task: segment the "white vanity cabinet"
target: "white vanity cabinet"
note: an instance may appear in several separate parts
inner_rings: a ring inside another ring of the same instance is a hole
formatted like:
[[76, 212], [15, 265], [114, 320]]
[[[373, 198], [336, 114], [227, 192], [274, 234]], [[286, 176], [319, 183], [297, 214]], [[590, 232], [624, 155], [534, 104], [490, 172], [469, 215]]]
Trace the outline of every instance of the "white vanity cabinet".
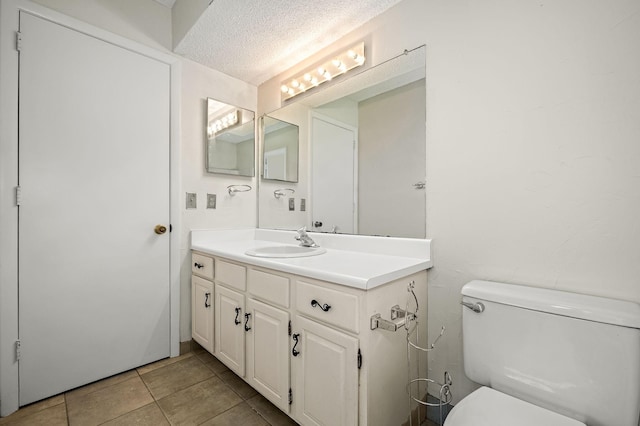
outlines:
[[288, 329], [289, 325], [289, 313], [249, 297], [247, 301], [247, 313], [249, 320], [246, 328], [246, 344], [247, 382], [275, 405], [283, 411], [289, 414], [289, 396], [290, 382]]
[[[425, 305], [418, 317], [426, 321], [426, 269], [365, 290], [211, 255], [215, 277], [214, 281], [215, 343], [212, 353], [265, 397], [300, 424], [333, 426], [398, 425], [408, 422], [409, 404], [406, 388], [409, 380], [405, 329], [393, 332], [380, 329], [371, 330], [371, 317], [378, 314], [385, 319], [390, 319], [392, 306], [398, 305], [404, 308], [414, 301], [407, 291], [409, 282], [414, 282], [417, 299]], [[426, 357], [422, 357], [422, 372], [426, 371]], [[424, 345], [426, 338], [426, 323], [422, 327]], [[194, 297], [194, 311], [200, 309]], [[194, 275], [194, 286], [200, 278]], [[194, 340], [197, 327], [194, 322]]]
[[289, 340], [290, 318], [290, 277], [257, 268], [249, 268], [247, 287], [247, 313], [249, 320], [246, 327], [247, 382], [275, 405], [288, 414], [290, 410], [289, 398], [290, 382]]
[[215, 310], [214, 321], [215, 337], [214, 354], [229, 368], [241, 377], [245, 376], [245, 358], [244, 329], [245, 299], [244, 292], [246, 288], [246, 266], [220, 259], [215, 259]]
[[295, 299], [296, 315], [293, 324], [293, 342], [295, 346], [293, 351], [292, 368], [296, 373], [296, 384], [293, 395], [296, 409], [296, 418], [302, 425], [334, 425], [338, 426], [357, 425], [359, 413], [353, 408], [358, 406], [358, 391], [360, 342], [358, 337], [360, 304], [362, 291], [340, 288], [329, 283], [297, 277], [295, 284]]
[[213, 298], [214, 294], [213, 273], [213, 259], [193, 252], [192, 259], [192, 334], [193, 339], [209, 352], [213, 352], [213, 338], [214, 334], [213, 329]]
[[244, 325], [244, 321], [245, 303], [243, 294], [216, 283], [215, 294], [215, 348], [214, 353], [218, 359], [224, 363], [230, 369], [243, 378], [245, 374], [245, 347], [244, 340], [245, 336]]
[[304, 425], [358, 425], [358, 380], [359, 374], [357, 365], [358, 359], [359, 339], [301, 316], [296, 316], [293, 336], [297, 336], [292, 354], [292, 368], [296, 373], [296, 383], [293, 394], [296, 410], [295, 417], [298, 422]]

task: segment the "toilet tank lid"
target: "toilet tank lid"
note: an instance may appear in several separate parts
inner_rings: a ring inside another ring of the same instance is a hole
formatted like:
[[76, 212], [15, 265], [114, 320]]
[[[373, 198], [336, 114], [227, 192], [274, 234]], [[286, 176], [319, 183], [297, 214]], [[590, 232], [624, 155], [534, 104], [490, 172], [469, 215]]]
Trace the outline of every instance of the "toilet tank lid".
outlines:
[[482, 300], [554, 314], [620, 326], [640, 329], [640, 304], [633, 302], [543, 288], [487, 281], [475, 280], [464, 285], [461, 291], [462, 295]]

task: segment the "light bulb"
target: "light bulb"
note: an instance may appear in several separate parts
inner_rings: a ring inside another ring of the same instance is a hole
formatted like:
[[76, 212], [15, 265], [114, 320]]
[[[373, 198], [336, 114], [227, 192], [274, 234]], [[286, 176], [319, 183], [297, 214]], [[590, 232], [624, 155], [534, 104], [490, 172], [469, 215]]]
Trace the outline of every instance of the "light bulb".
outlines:
[[365, 57], [363, 56], [357, 56], [357, 58], [355, 58], [356, 62], [360, 65], [362, 65], [365, 61]]
[[299, 83], [296, 79], [292, 80], [291, 85], [293, 88], [297, 88], [299, 87]]
[[358, 56], [358, 54], [352, 50], [349, 50], [347, 54], [350, 58], [355, 60]]
[[340, 71], [345, 72], [346, 72], [347, 68], [345, 64], [343, 63], [342, 62], [338, 68]]
[[332, 76], [328, 71], [324, 73], [324, 76], [326, 79], [328, 81], [332, 79]]
[[290, 96], [293, 96], [294, 92], [295, 91], [291, 88], [289, 88], [288, 93]]
[[321, 67], [320, 66], [317, 70], [318, 74], [323, 75], [324, 75], [326, 71], [325, 68]]
[[341, 63], [342, 62], [338, 59], [333, 59], [332, 62], [335, 67], [340, 67]]
[[303, 78], [304, 78], [305, 81], [311, 81], [311, 75], [309, 73], [305, 73]]
[[312, 77], [311, 82], [313, 85], [317, 85], [318, 83], [318, 79], [316, 77]]
[[281, 90], [283, 93], [287, 93], [289, 88], [288, 87], [287, 85], [283, 85], [281, 86]]
[[305, 91], [306, 87], [302, 82], [299, 86], [299, 88], [301, 91]]

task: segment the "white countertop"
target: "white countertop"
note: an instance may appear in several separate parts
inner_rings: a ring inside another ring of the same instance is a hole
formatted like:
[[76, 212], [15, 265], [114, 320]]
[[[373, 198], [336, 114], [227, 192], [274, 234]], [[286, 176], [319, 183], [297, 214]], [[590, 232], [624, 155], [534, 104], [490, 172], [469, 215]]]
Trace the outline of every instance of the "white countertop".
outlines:
[[[296, 242], [292, 239], [296, 234], [291, 231], [230, 230], [208, 231], [192, 231], [191, 249], [201, 252], [248, 264], [340, 284], [359, 289], [367, 290], [432, 267], [430, 256], [430, 240], [406, 239], [382, 237], [366, 237], [346, 235], [309, 234], [327, 251], [323, 254], [314, 256], [293, 258], [265, 258], [246, 255], [245, 251], [269, 246], [286, 245], [282, 240]], [[352, 250], [366, 245], [369, 249]], [[396, 251], [403, 255], [394, 255]], [[405, 249], [401, 247], [404, 243]]]

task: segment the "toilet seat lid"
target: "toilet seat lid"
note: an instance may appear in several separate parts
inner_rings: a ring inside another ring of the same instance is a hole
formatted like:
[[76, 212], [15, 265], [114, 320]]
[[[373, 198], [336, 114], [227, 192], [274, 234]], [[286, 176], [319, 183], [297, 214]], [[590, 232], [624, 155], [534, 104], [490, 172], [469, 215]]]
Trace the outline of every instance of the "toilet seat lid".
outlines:
[[483, 426], [538, 426], [542, 425], [549, 426], [585, 426], [585, 424], [576, 420], [524, 401], [487, 387], [481, 387], [456, 404], [447, 417], [444, 426], [460, 426], [464, 425]]

